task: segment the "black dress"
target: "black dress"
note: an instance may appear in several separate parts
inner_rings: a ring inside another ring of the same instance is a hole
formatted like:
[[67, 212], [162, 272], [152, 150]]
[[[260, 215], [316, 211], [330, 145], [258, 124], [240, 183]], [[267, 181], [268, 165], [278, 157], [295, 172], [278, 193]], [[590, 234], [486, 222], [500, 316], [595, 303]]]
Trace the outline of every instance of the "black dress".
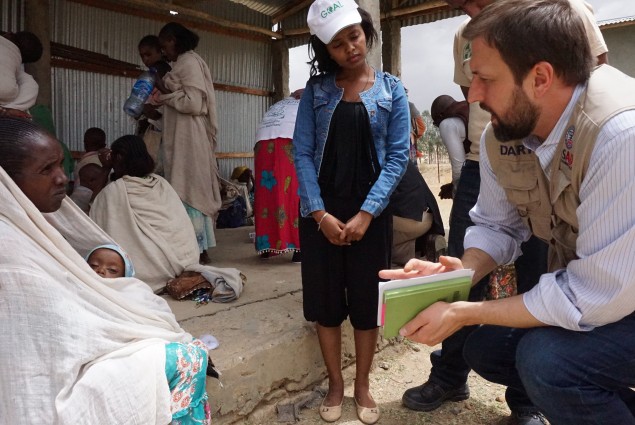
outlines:
[[[378, 271], [390, 267], [392, 236], [391, 215], [383, 212], [379, 217], [374, 218], [362, 239], [347, 246], [338, 246], [331, 244], [318, 229], [314, 219], [310, 217], [300, 219], [300, 240], [303, 252], [302, 271], [304, 314], [307, 321], [317, 321], [320, 325], [330, 327], [339, 326], [349, 315], [353, 328], [361, 330], [374, 329], [377, 325]], [[380, 169], [374, 145], [367, 111], [361, 102], [348, 102], [340, 101], [332, 116], [318, 180], [326, 211], [344, 223], [357, 214], [380, 173]]]

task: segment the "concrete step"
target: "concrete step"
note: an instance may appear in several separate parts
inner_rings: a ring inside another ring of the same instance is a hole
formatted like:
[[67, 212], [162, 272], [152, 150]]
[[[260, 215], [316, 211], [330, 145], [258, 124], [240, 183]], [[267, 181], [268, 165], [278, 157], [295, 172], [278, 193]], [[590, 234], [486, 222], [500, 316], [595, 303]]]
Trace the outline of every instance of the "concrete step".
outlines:
[[[221, 381], [224, 387], [220, 387], [216, 379], [208, 378], [207, 386], [215, 424], [241, 423], [264, 406], [289, 398], [319, 383], [326, 375], [314, 325], [304, 320], [302, 309], [302, 296], [299, 264], [291, 263], [291, 253], [262, 260], [257, 256], [248, 234], [253, 231], [253, 226], [234, 229], [220, 229], [216, 231], [217, 247], [210, 251], [211, 265], [219, 267], [234, 267], [240, 269], [247, 277], [243, 295], [236, 301], [225, 304], [211, 303], [197, 307], [194, 301], [177, 301], [165, 296], [182, 327], [196, 337], [209, 333], [219, 339], [220, 347], [210, 352], [211, 358], [222, 374]], [[344, 327], [343, 364], [349, 364], [353, 358], [352, 332], [348, 323]]]

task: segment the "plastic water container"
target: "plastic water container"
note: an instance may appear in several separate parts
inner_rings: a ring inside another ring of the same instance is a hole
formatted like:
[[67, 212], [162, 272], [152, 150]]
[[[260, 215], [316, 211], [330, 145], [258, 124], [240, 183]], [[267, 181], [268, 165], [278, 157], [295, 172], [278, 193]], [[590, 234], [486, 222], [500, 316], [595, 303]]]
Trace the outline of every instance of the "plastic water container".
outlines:
[[142, 73], [134, 84], [130, 95], [124, 104], [123, 108], [126, 114], [127, 114], [134, 118], [138, 118], [142, 113], [144, 105], [151, 94], [154, 87], [156, 76], [156, 71], [153, 67], [149, 70]]

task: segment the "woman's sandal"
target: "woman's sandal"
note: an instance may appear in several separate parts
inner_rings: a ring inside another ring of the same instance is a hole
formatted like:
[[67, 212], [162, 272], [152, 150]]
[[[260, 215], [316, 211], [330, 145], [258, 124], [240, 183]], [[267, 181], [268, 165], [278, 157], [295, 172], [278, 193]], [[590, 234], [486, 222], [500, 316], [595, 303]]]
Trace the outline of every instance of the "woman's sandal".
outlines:
[[341, 418], [342, 412], [342, 406], [344, 398], [343, 396], [339, 406], [325, 406], [323, 400], [319, 410], [320, 417], [326, 422], [334, 422]]
[[363, 423], [369, 425], [375, 424], [379, 420], [380, 416], [380, 412], [378, 406], [370, 408], [368, 407], [364, 407], [358, 404], [357, 400], [354, 398], [356, 408], [356, 412], [359, 420]]

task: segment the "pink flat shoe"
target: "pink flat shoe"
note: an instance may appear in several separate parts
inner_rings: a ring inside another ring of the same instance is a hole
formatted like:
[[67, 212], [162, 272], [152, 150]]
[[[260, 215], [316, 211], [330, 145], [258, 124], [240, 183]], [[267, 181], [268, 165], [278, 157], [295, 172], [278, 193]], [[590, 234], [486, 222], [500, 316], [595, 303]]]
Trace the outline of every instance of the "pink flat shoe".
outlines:
[[338, 406], [324, 406], [324, 399], [319, 409], [320, 418], [326, 422], [334, 422], [341, 418], [342, 410], [343, 398]]
[[378, 406], [370, 408], [368, 407], [364, 407], [358, 404], [357, 400], [354, 398], [356, 408], [356, 412], [359, 420], [363, 423], [369, 425], [375, 424], [379, 420], [380, 416], [380, 412]]

